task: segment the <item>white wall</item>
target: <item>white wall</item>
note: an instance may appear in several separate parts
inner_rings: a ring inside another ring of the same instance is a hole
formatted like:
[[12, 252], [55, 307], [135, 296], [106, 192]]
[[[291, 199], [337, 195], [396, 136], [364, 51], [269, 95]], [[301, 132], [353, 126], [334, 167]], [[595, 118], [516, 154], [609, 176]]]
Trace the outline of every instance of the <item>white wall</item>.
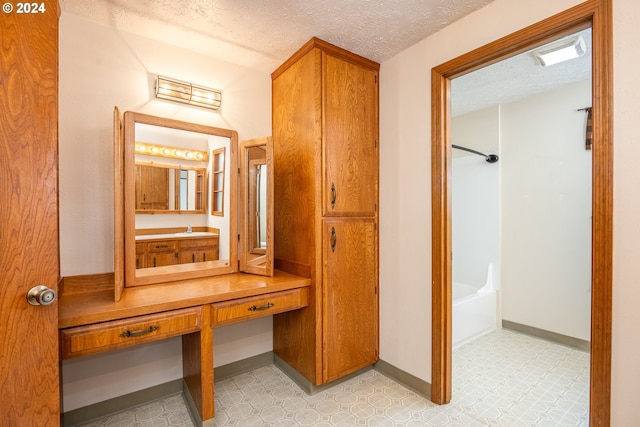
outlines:
[[[381, 358], [390, 363], [429, 382], [431, 378], [431, 282], [430, 143], [430, 69], [437, 65], [578, 4], [579, 0], [553, 0], [527, 1], [495, 0], [487, 6], [411, 47], [381, 65], [381, 219], [380, 236]], [[637, 163], [640, 158], [640, 146], [637, 142], [637, 101], [640, 97], [640, 86], [637, 80], [640, 59], [637, 54], [637, 41], [640, 34], [640, 2], [629, 0], [613, 1], [614, 26], [614, 118], [612, 124], [615, 138], [614, 159], [614, 213], [612, 397], [612, 426], [634, 426], [640, 418], [640, 407], [637, 403], [637, 386], [640, 381], [640, 366], [634, 356], [640, 352], [640, 311], [637, 307], [640, 296], [640, 270], [636, 267], [640, 254], [640, 223], [638, 219], [640, 204], [637, 188], [639, 180]]]
[[502, 276], [502, 319], [590, 341], [591, 258], [591, 229], [592, 151], [585, 150], [586, 112], [577, 110], [591, 105], [591, 81], [587, 80], [562, 88], [503, 105], [501, 109], [501, 124]]
[[[452, 239], [453, 261], [452, 266], [453, 282], [469, 284], [479, 288], [486, 283], [489, 263], [493, 265], [494, 284], [499, 288], [500, 268], [500, 176], [501, 162], [490, 164], [481, 156], [452, 149]], [[458, 145], [485, 153], [499, 154], [500, 138], [500, 106], [494, 106], [452, 118], [452, 144]]]
[[[60, 20], [59, 81], [59, 176], [61, 275], [66, 276], [113, 272], [113, 107], [118, 106], [122, 112], [129, 110], [224, 128], [238, 130], [240, 140], [271, 135], [271, 79], [269, 73], [262, 73], [112, 29], [63, 13]], [[67, 411], [181, 377], [181, 352], [175, 340], [168, 340], [143, 348], [109, 353], [95, 357], [70, 360], [63, 365], [63, 408]], [[272, 350], [272, 318], [268, 317], [232, 327], [215, 329], [215, 362], [217, 366]], [[219, 112], [188, 107], [173, 103], [153, 100], [152, 90], [155, 73], [222, 89], [223, 105]]]
[[614, 29], [613, 33], [614, 47], [614, 117], [613, 121], [614, 147], [614, 186], [613, 293], [612, 410], [612, 426], [635, 426], [640, 418], [640, 406], [637, 399], [640, 370], [636, 355], [640, 353], [640, 311], [637, 306], [640, 301], [640, 270], [637, 265], [640, 258], [640, 224], [637, 219], [640, 209], [638, 160], [640, 156], [640, 146], [637, 133], [638, 113], [637, 103], [640, 98], [640, 86], [637, 79], [637, 71], [640, 67], [640, 58], [638, 54], [638, 40], [640, 36], [640, 2], [629, 0], [615, 0], [613, 5]]
[[407, 49], [381, 65], [380, 106], [381, 143], [380, 278], [381, 318], [380, 355], [382, 359], [422, 379], [431, 382], [431, 261], [430, 150], [431, 133], [430, 125], [431, 109], [430, 70], [434, 67], [576, 4], [577, 0], [548, 0], [533, 2], [516, 2], [508, 0], [495, 0], [484, 8], [462, 19]]

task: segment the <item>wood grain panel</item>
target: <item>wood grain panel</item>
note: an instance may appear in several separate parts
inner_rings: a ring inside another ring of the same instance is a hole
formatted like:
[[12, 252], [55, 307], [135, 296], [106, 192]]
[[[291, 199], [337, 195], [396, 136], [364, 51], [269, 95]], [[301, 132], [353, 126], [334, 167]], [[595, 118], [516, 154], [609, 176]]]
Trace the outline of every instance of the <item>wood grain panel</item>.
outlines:
[[61, 330], [61, 354], [63, 359], [67, 359], [80, 356], [102, 352], [181, 335], [201, 330], [202, 326], [201, 317], [201, 307], [197, 307], [182, 310], [172, 311], [147, 316], [143, 316], [110, 322], [107, 322]]
[[[125, 251], [124, 250], [124, 195], [123, 191], [124, 185], [124, 131], [122, 121], [122, 117], [118, 107], [114, 107], [113, 122], [114, 154], [114, 278], [115, 282], [114, 291], [114, 295], [115, 301], [119, 301], [123, 292], [125, 279], [124, 274]], [[139, 257], [136, 249], [136, 268], [141, 265], [144, 265], [144, 253]]]
[[274, 150], [274, 200], [275, 216], [274, 221], [275, 255], [279, 268], [295, 268], [294, 273], [309, 271], [313, 287], [309, 301], [309, 307], [302, 310], [274, 316], [274, 352], [316, 385], [321, 382], [321, 314], [318, 304], [322, 302], [320, 286], [314, 286], [321, 274], [321, 259], [320, 246], [316, 237], [320, 232], [320, 215], [321, 119], [321, 52], [313, 48], [274, 79], [272, 91], [273, 103], [272, 114]]
[[451, 397], [450, 340], [451, 307], [450, 294], [451, 290], [450, 195], [449, 151], [450, 139], [450, 92], [448, 80], [510, 56], [543, 44], [554, 38], [591, 26], [593, 43], [592, 98], [594, 139], [593, 150], [593, 188], [591, 346], [590, 415], [590, 426], [608, 426], [610, 422], [611, 378], [611, 350], [613, 227], [613, 143], [612, 6], [610, 0], [589, 0], [574, 7], [445, 63], [432, 70], [432, 210], [433, 232], [433, 341], [432, 400], [437, 403], [448, 403]]
[[115, 280], [114, 273], [106, 273], [102, 274], [96, 274], [76, 276], [68, 276], [63, 278], [61, 282], [60, 298], [67, 295], [82, 293], [87, 293], [106, 290], [113, 290]]
[[313, 260], [318, 208], [316, 201], [320, 191], [320, 184], [317, 180], [317, 174], [320, 168], [321, 131], [320, 80], [320, 52], [315, 50], [310, 52], [273, 82], [273, 130], [274, 152], [274, 180], [277, 184], [274, 191], [275, 219], [274, 232], [277, 237], [275, 247], [275, 257], [307, 265]]
[[202, 307], [202, 331], [182, 336], [183, 363], [183, 376], [185, 384], [198, 411], [202, 421], [206, 421], [214, 417], [214, 390], [213, 335], [211, 330], [210, 317], [210, 306], [206, 305]]
[[0, 414], [0, 426], [59, 426], [60, 407], [57, 324], [57, 301], [48, 306], [33, 307], [27, 303], [26, 294], [31, 287], [43, 284], [57, 292], [59, 277], [57, 172], [58, 74], [58, 3], [53, 0], [45, 0], [42, 14], [1, 13], [0, 25], [0, 210], [2, 217], [0, 224], [0, 315], [0, 392], [2, 399]]
[[332, 219], [324, 221], [324, 256], [325, 262], [323, 288], [324, 306], [323, 320], [325, 345], [324, 381], [328, 382], [375, 363], [378, 358], [378, 281], [375, 221], [371, 219]]
[[323, 82], [324, 92], [331, 95], [324, 97], [323, 119], [324, 153], [323, 215], [338, 216], [375, 216], [377, 208], [378, 180], [378, 72], [346, 62], [327, 54], [323, 54]]

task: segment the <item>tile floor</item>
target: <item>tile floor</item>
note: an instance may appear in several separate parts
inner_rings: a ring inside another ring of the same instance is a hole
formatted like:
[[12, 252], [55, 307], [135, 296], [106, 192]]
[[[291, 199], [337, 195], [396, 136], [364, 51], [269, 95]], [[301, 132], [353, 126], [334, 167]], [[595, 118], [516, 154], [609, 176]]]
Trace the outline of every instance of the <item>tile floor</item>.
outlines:
[[[404, 426], [524, 426], [588, 426], [589, 354], [543, 340], [506, 330], [497, 330], [456, 350], [453, 357], [453, 398], [451, 404], [438, 406], [389, 379], [375, 370], [371, 370], [313, 396], [308, 396], [275, 366], [271, 365], [215, 383], [216, 426], [248, 427], [253, 426]], [[182, 395], [178, 394], [87, 423], [83, 427], [127, 427], [192, 426]]]

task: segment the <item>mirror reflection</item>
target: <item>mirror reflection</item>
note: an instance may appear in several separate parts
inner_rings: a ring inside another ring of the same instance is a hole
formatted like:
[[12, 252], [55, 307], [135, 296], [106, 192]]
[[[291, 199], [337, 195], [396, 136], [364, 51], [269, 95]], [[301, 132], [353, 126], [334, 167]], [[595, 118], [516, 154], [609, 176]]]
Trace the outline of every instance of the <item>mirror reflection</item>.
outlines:
[[176, 166], [161, 164], [139, 162], [136, 154], [136, 180], [135, 193], [136, 213], [182, 213], [188, 211], [196, 213], [205, 213], [206, 201], [206, 168], [190, 168], [182, 166]]
[[266, 210], [267, 192], [267, 182], [266, 178], [267, 174], [266, 155], [265, 149], [254, 147], [262, 157], [249, 163], [249, 192], [248, 199], [250, 219], [249, 234], [250, 232], [250, 253], [255, 254], [266, 254], [266, 224], [267, 214]]
[[273, 246], [268, 243], [273, 232], [273, 197], [272, 138], [261, 138], [242, 142], [240, 147], [241, 165], [241, 201], [243, 216], [241, 235], [241, 270], [264, 275], [273, 275]]
[[[224, 171], [235, 170], [234, 157], [237, 134], [233, 131], [128, 112], [124, 116], [124, 169], [125, 286], [140, 285], [229, 273], [237, 270], [237, 241], [237, 220], [234, 207], [236, 178]], [[220, 204], [228, 208], [214, 212], [213, 197], [207, 197], [207, 188], [213, 188], [215, 176]], [[218, 152], [230, 153], [222, 158], [212, 155]]]

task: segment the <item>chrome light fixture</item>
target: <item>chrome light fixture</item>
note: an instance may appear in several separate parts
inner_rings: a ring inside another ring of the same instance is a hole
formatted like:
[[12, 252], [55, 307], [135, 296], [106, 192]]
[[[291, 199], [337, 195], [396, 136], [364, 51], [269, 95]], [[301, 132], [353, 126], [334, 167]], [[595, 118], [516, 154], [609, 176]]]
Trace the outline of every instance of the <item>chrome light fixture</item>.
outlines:
[[219, 109], [221, 105], [221, 91], [216, 89], [209, 88], [187, 82], [161, 76], [158, 76], [156, 83], [156, 98], [168, 100], [215, 110]]
[[534, 57], [541, 66], [548, 66], [583, 56], [586, 52], [586, 46], [583, 37], [579, 36], [571, 39], [565, 40], [554, 44], [548, 45], [532, 51]]

